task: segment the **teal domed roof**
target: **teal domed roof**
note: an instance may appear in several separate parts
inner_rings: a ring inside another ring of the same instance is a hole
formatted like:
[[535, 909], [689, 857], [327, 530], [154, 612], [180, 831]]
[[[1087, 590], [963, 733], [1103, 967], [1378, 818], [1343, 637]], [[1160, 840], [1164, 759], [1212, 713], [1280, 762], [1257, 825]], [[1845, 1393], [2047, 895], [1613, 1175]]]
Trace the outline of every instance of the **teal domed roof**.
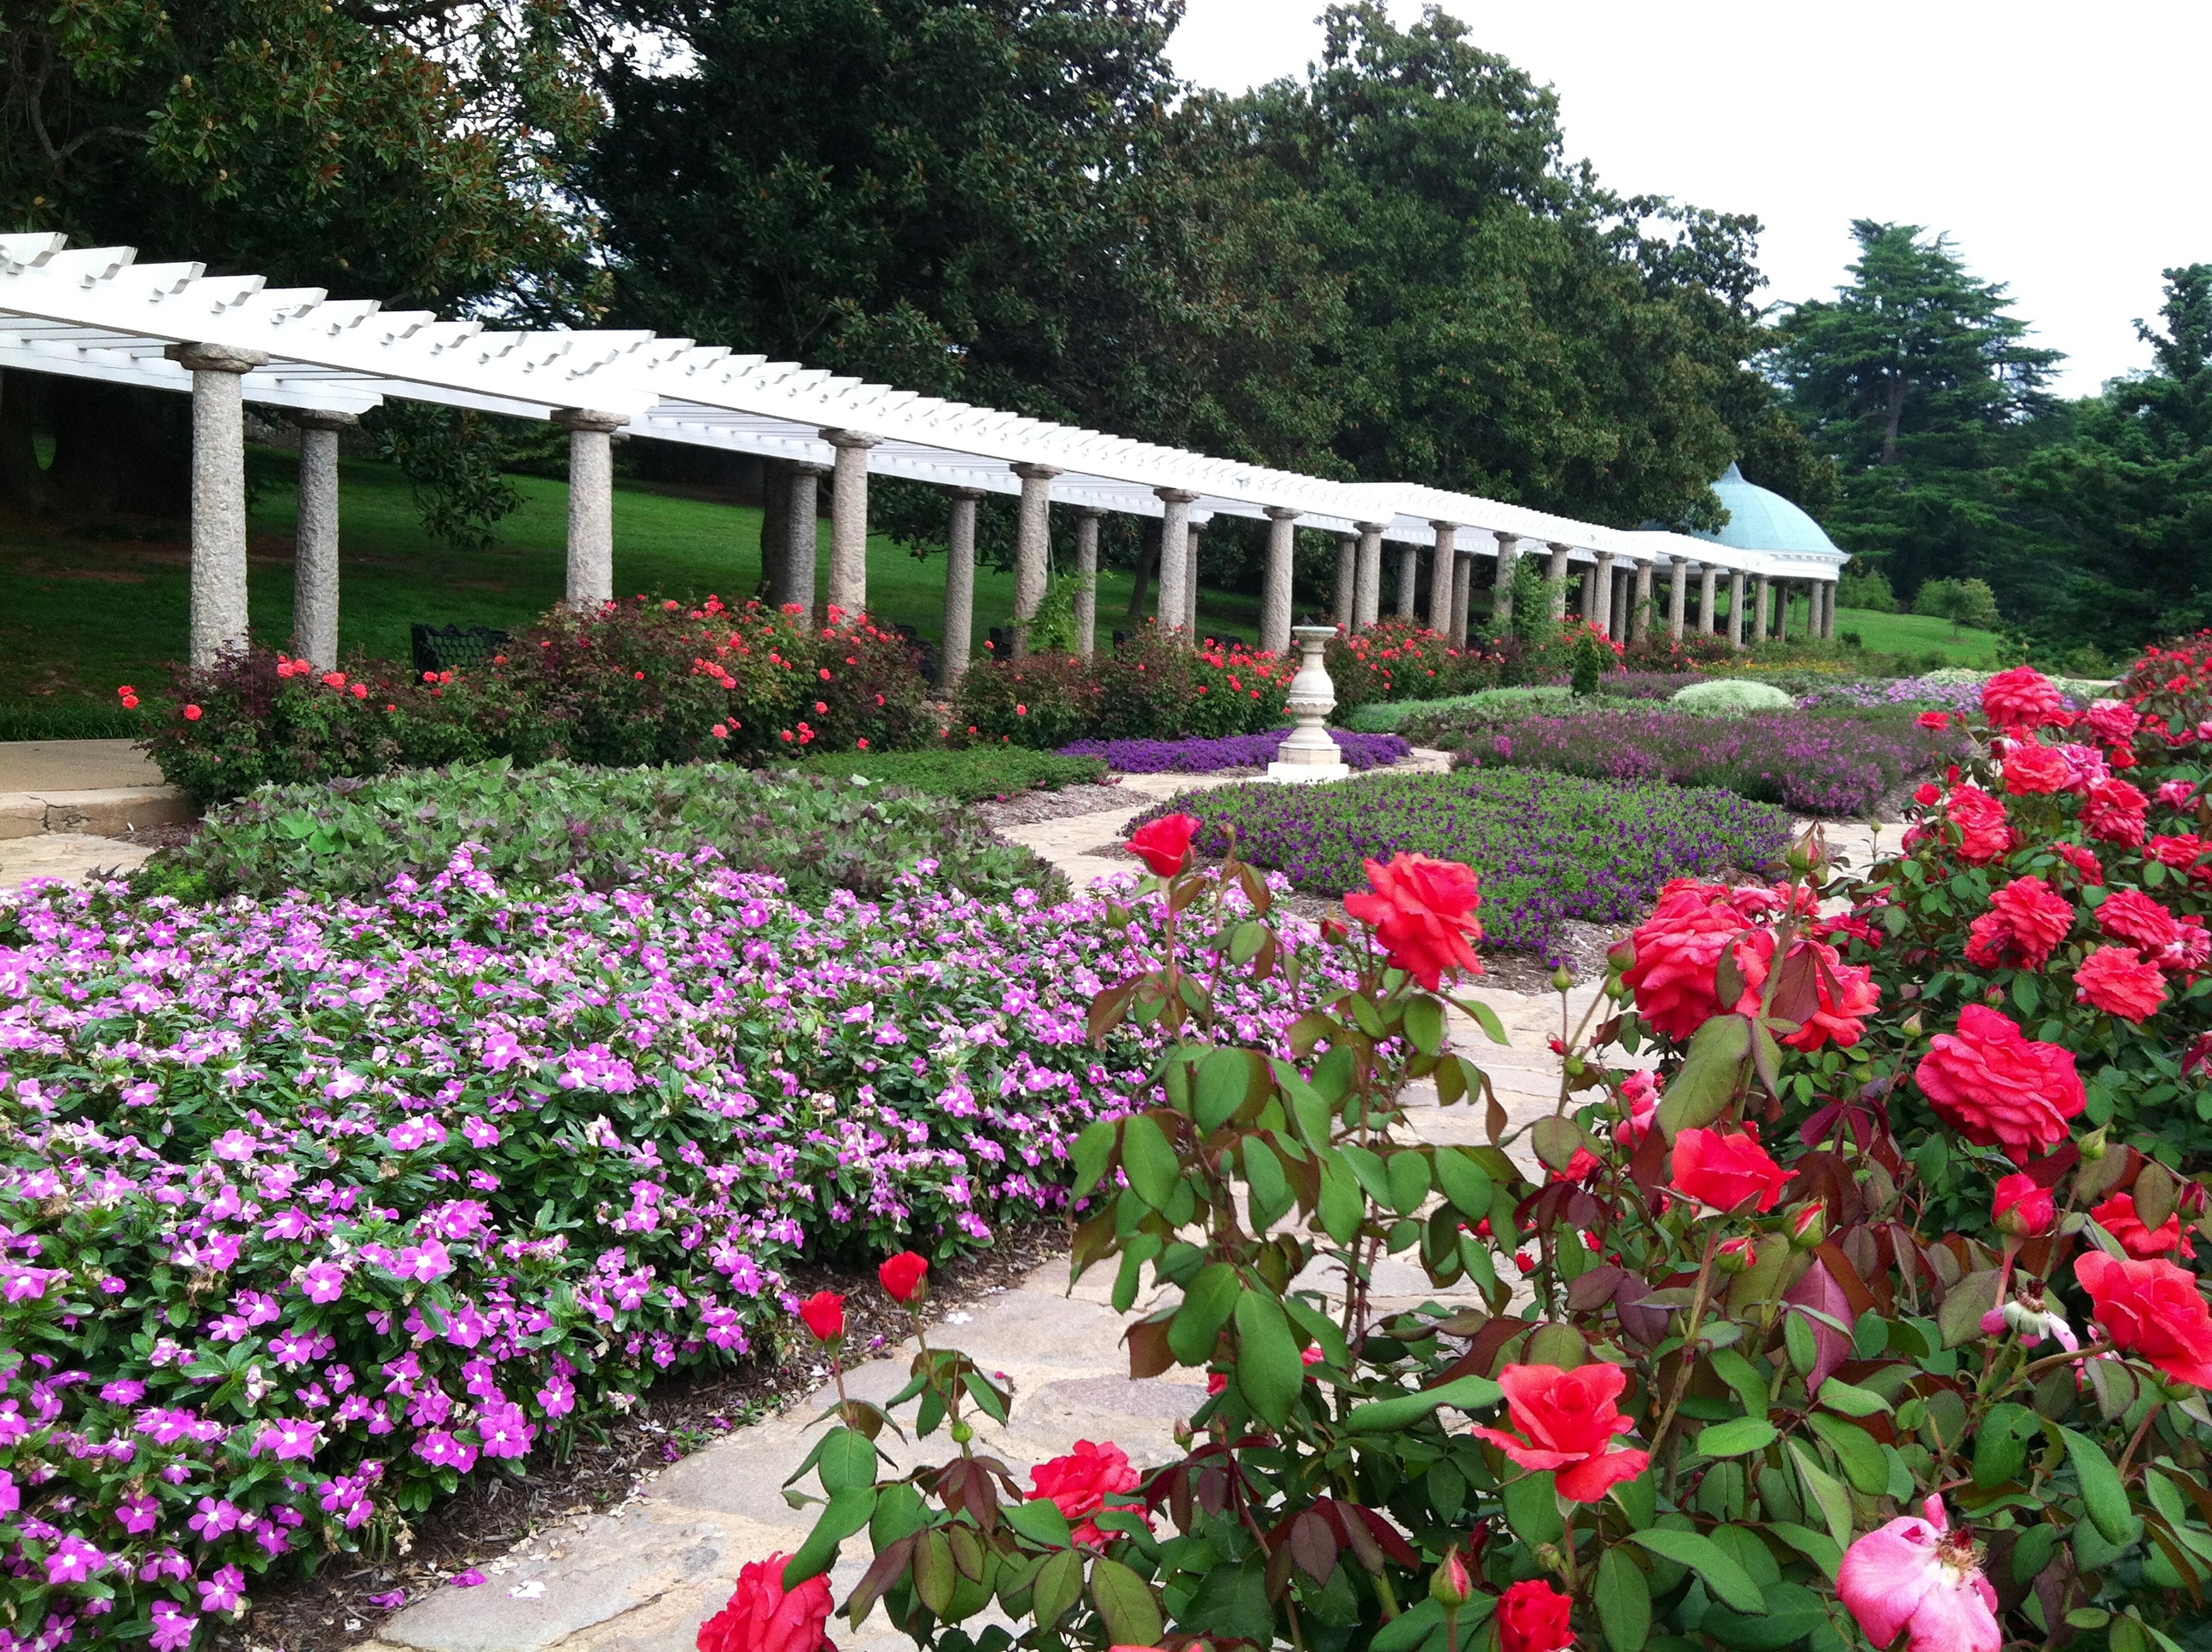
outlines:
[[1748, 482], [1734, 463], [1712, 487], [1730, 518], [1720, 531], [1696, 530], [1693, 536], [1736, 550], [1818, 555], [1842, 558], [1845, 556], [1808, 513], [1777, 493]]

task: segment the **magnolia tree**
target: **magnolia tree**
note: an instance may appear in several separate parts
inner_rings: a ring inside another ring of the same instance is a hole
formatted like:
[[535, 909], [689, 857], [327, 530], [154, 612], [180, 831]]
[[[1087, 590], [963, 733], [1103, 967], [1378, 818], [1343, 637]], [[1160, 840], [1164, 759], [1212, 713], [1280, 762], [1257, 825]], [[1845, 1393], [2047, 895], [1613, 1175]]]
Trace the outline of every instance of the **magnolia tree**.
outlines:
[[[1562, 1005], [1558, 1104], [1516, 1130], [1482, 1070], [1450, 1041], [1454, 1009], [1498, 1037], [1491, 1013], [1457, 986], [1476, 973], [1478, 880], [1468, 868], [1401, 854], [1328, 929], [1357, 982], [1315, 987], [1286, 1060], [1242, 1046], [1213, 1008], [1228, 982], [1289, 969], [1265, 882], [1233, 854], [1216, 871], [1190, 865], [1188, 816], [1159, 821], [1133, 841], [1175, 926], [1218, 908], [1212, 943], [1097, 997], [1094, 1035], [1136, 1021], [1174, 1034], [1139, 1106], [1080, 1138], [1073, 1272], [1110, 1267], [1124, 1312], [1133, 1376], [1194, 1367], [1210, 1379], [1176, 1460], [1139, 1468], [1103, 1442], [1018, 1477], [979, 1445], [975, 1418], [1004, 1419], [1009, 1396], [957, 1352], [923, 1344], [906, 1392], [885, 1409], [841, 1397], [809, 1464], [823, 1512], [802, 1550], [757, 1562], [700, 1643], [715, 1652], [812, 1652], [834, 1605], [823, 1574], [862, 1534], [874, 1558], [841, 1609], [855, 1626], [879, 1608], [918, 1643], [953, 1652], [1249, 1643], [1318, 1652], [1884, 1647], [1992, 1652], [2009, 1643], [2180, 1651], [2211, 1571], [2212, 1314], [2191, 1268], [2212, 1029], [2197, 892], [2212, 876], [2193, 764], [2212, 748], [2211, 674], [2195, 653], [2147, 662], [2124, 697], [2075, 712], [2029, 671], [1991, 683], [1972, 760], [1921, 797], [1905, 854], [1857, 883], [1831, 877], [1817, 835], [1793, 849], [1779, 882], [1737, 888], [1678, 882], [1614, 957], [1606, 990], [1576, 1024]], [[1416, 1090], [1487, 1112], [1488, 1145], [1436, 1146], [1412, 1139], [1404, 1107]], [[917, 1434], [950, 1430], [943, 1462], [891, 1475], [874, 1444], [908, 1403]], [[1390, 1254], [1419, 1262], [1437, 1299], [1410, 1312], [1375, 1303], [1374, 1268]], [[918, 1301], [920, 1266], [893, 1259], [884, 1288]], [[807, 1322], [835, 1350], [842, 1310], [817, 1301]]]

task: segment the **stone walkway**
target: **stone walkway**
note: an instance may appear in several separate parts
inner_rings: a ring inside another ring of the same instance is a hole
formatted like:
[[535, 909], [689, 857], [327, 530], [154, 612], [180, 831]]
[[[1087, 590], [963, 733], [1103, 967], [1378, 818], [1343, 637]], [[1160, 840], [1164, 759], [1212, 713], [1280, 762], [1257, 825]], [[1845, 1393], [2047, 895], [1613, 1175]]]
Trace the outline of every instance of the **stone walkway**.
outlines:
[[[799, 1546], [811, 1526], [811, 1510], [790, 1509], [780, 1489], [811, 1449], [819, 1403], [835, 1395], [825, 1385], [814, 1403], [737, 1431], [651, 1479], [625, 1506], [550, 1527], [484, 1568], [482, 1587], [437, 1588], [387, 1619], [358, 1652], [690, 1652], [699, 1624], [725, 1602], [744, 1564]], [[1131, 1381], [1120, 1338], [1124, 1321], [1109, 1305], [1112, 1271], [1102, 1267], [1070, 1290], [1065, 1266], [1057, 1262], [931, 1329], [933, 1345], [957, 1346], [1010, 1381], [1015, 1398], [1008, 1425], [981, 1424], [977, 1443], [1013, 1467], [1024, 1486], [1030, 1466], [1066, 1452], [1077, 1438], [1116, 1442], [1141, 1466], [1172, 1453], [1174, 1429], [1205, 1397], [1195, 1372]], [[1561, 1029], [1560, 998], [1487, 989], [1474, 993], [1497, 1012], [1510, 1042], [1501, 1049], [1455, 1016], [1455, 1039], [1489, 1071], [1515, 1127], [1553, 1109], [1558, 1096], [1558, 1066], [1547, 1044]], [[1127, 857], [1098, 855], [1137, 812], [1167, 797], [1223, 783], [1216, 776], [1128, 776], [1129, 807], [1008, 829], [1085, 887], [1091, 878], [1130, 869]], [[1480, 1107], [1437, 1108], [1431, 1093], [1413, 1096], [1413, 1128], [1424, 1141], [1458, 1144], [1487, 1139]], [[904, 1385], [911, 1342], [848, 1373], [849, 1393], [880, 1401]], [[1376, 1280], [1378, 1308], [1443, 1299], [1410, 1262], [1385, 1258]], [[857, 1634], [831, 1627], [844, 1652], [895, 1652], [909, 1645], [877, 1612]], [[884, 1441], [899, 1464], [941, 1461], [953, 1450], [942, 1432], [918, 1446]], [[831, 1581], [842, 1600], [867, 1564], [866, 1535], [852, 1540]], [[1831, 827], [1831, 847], [1862, 864], [1874, 838], [1864, 827]], [[1565, 1009], [1577, 1022], [1596, 991], [1588, 983], [1569, 992]], [[1442, 767], [1442, 754], [1419, 753], [1422, 767]]]
[[154, 851], [131, 840], [134, 831], [190, 820], [198, 813], [187, 798], [165, 784], [156, 766], [128, 739], [0, 742], [0, 890], [16, 888], [34, 877], [77, 880], [139, 865]]

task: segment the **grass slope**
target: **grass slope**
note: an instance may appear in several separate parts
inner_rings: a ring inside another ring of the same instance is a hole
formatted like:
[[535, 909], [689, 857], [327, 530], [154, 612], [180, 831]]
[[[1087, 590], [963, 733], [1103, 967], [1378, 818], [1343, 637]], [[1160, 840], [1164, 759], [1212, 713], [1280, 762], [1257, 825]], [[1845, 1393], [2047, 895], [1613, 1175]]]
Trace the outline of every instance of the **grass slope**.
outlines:
[[[126, 538], [119, 527], [75, 531], [28, 523], [0, 524], [0, 715], [9, 706], [109, 703], [118, 683], [154, 687], [164, 681], [163, 664], [184, 653], [188, 609], [188, 547], [180, 528], [153, 528], [176, 537], [152, 541]], [[427, 540], [405, 483], [390, 465], [349, 459], [342, 463], [342, 647], [405, 659], [411, 623], [518, 625], [551, 605], [562, 593], [568, 487], [558, 481], [518, 476], [522, 507], [497, 525], [495, 543], [483, 551], [461, 551]], [[759, 511], [640, 485], [618, 486], [614, 512], [617, 591], [742, 598], [753, 591], [758, 577]], [[252, 510], [250, 598], [255, 635], [278, 644], [289, 636], [292, 596], [291, 541], [297, 515], [292, 456], [256, 450], [255, 474], [270, 477]], [[879, 536], [870, 544], [871, 610], [933, 640], [941, 633], [944, 568]], [[975, 637], [1011, 617], [1011, 572], [977, 569]], [[1200, 613], [1210, 623], [1249, 637], [1257, 625], [1255, 598], [1204, 592]], [[1121, 625], [1132, 587], [1127, 570], [1103, 572], [1098, 604], [1102, 635]], [[827, 578], [829, 524], [821, 523], [821, 580]]]

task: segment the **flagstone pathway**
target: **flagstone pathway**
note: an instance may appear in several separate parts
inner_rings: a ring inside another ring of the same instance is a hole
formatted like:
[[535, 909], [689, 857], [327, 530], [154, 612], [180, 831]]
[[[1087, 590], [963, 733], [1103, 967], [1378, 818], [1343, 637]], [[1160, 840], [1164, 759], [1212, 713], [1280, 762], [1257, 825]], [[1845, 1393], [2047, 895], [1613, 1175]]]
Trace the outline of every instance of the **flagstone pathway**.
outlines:
[[[817, 1401], [738, 1430], [658, 1474], [613, 1512], [574, 1519], [537, 1535], [485, 1567], [481, 1587], [441, 1587], [386, 1619], [359, 1652], [691, 1652], [698, 1625], [725, 1602], [744, 1564], [800, 1546], [811, 1525], [810, 1510], [788, 1507], [780, 1489], [811, 1449]], [[981, 1424], [977, 1446], [1003, 1459], [1026, 1485], [1028, 1468], [1085, 1439], [1117, 1442], [1139, 1465], [1172, 1453], [1174, 1427], [1204, 1400], [1204, 1387], [1191, 1372], [1133, 1382], [1119, 1338], [1125, 1321], [1109, 1304], [1112, 1275], [1102, 1268], [1072, 1286], [1057, 1262], [930, 1327], [933, 1344], [956, 1345], [1008, 1380], [1015, 1397], [1008, 1425]], [[1454, 1037], [1488, 1069], [1516, 1128], [1556, 1104], [1559, 1069], [1546, 1042], [1560, 1029], [1560, 996], [1486, 989], [1474, 993], [1498, 1013], [1510, 1042], [1501, 1049], [1461, 1020]], [[1129, 806], [1007, 829], [1085, 887], [1094, 877], [1131, 869], [1127, 856], [1099, 854], [1137, 812], [1169, 796], [1221, 783], [1215, 776], [1128, 776]], [[1421, 1139], [1442, 1144], [1486, 1140], [1480, 1109], [1439, 1107], [1414, 1096], [1413, 1127]], [[848, 1392], [879, 1401], [902, 1388], [915, 1347], [909, 1341], [848, 1374]], [[1377, 1307], [1415, 1304], [1438, 1296], [1410, 1262], [1386, 1258], [1377, 1274]], [[892, 1652], [908, 1645], [878, 1612], [858, 1633], [831, 1628], [843, 1652]], [[952, 1450], [942, 1432], [926, 1442], [885, 1442], [899, 1464], [941, 1461]], [[1862, 865], [1875, 843], [1867, 828], [1831, 826], [1831, 847]], [[842, 1600], [866, 1564], [864, 1538], [851, 1543], [831, 1582]], [[1578, 1020], [1596, 989], [1585, 983], [1566, 993], [1565, 1011]], [[1443, 753], [1420, 752], [1421, 767], [1442, 768]]]

